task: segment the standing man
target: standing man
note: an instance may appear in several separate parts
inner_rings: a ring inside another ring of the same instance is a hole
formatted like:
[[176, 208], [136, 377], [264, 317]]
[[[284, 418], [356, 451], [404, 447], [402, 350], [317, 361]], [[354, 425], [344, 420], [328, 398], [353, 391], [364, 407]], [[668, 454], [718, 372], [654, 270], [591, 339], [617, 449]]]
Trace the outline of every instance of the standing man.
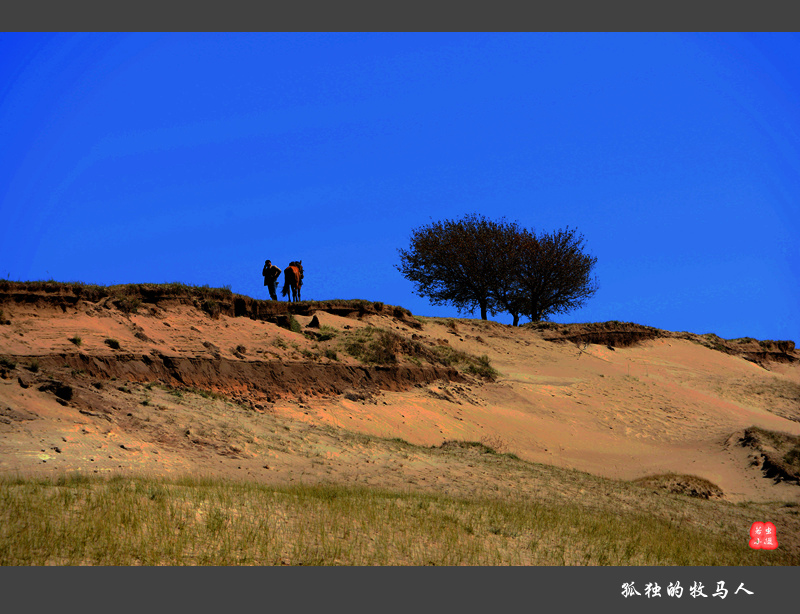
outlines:
[[276, 283], [278, 278], [282, 272], [282, 269], [272, 264], [270, 260], [266, 260], [261, 274], [264, 276], [264, 285], [268, 287], [271, 299], [274, 300], [278, 300], [276, 290]]

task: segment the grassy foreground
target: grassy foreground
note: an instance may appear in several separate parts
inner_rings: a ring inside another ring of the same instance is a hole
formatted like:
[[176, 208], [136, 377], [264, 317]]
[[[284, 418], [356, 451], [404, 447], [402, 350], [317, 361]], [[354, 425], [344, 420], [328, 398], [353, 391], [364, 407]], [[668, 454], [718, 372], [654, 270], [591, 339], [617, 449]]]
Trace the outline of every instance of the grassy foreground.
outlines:
[[549, 504], [527, 499], [456, 498], [440, 494], [405, 493], [329, 485], [279, 487], [210, 479], [108, 478], [75, 475], [56, 478], [0, 479], [0, 565], [537, 565], [798, 565], [790, 554], [779, 549], [768, 553], [749, 549], [742, 531], [709, 532], [645, 513], [604, 511], [567, 503]]

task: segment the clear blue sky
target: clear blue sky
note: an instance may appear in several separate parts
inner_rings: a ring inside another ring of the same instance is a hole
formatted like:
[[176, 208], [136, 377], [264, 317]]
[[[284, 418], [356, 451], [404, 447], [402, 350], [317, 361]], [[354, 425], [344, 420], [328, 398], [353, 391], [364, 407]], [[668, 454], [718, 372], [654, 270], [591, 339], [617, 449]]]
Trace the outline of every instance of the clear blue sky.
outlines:
[[414, 227], [475, 212], [545, 231], [574, 226], [585, 236], [587, 251], [597, 257], [598, 292], [582, 309], [553, 318], [557, 321], [626, 320], [672, 330], [800, 341], [800, 34], [480, 34], [71, 34], [24, 34], [0, 33], [0, 277], [15, 280], [51, 279], [102, 284], [180, 282], [224, 287], [252, 297], [268, 298], [260, 272], [266, 257], [282, 267], [301, 258], [306, 272], [303, 299], [361, 298], [405, 306], [420, 315], [457, 316], [453, 308], [431, 306], [394, 267]]

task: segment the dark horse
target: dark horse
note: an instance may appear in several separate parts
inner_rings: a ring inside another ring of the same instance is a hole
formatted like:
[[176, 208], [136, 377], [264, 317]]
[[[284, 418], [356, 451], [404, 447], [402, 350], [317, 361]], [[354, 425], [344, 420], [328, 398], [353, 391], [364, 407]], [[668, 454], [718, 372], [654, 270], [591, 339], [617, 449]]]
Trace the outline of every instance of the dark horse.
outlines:
[[[288, 297], [289, 302], [295, 302], [300, 300], [300, 292], [303, 280], [304, 273], [303, 272], [302, 261], [294, 261], [289, 264], [284, 271], [284, 276], [285, 282], [282, 291], [282, 295]], [[289, 295], [291, 289], [291, 297]]]

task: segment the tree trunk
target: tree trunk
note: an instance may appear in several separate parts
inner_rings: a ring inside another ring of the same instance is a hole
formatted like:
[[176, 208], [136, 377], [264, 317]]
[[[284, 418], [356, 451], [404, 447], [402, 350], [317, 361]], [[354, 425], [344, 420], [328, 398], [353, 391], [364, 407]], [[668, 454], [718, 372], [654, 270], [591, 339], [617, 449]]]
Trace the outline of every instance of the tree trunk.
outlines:
[[513, 318], [513, 326], [518, 326], [519, 324], [519, 314], [512, 314]]
[[487, 303], [485, 302], [481, 302], [480, 304], [481, 312], [481, 316], [482, 320], [488, 320], [487, 313]]

